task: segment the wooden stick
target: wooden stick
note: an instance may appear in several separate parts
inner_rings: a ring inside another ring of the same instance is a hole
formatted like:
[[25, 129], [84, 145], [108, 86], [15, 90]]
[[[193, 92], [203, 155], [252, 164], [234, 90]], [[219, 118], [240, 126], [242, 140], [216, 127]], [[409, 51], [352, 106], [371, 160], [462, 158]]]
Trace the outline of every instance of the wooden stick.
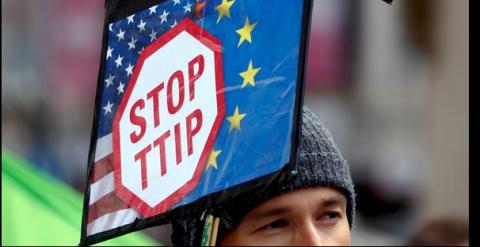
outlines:
[[219, 217], [215, 217], [213, 221], [212, 233], [211, 236], [209, 246], [216, 246], [217, 235], [218, 231], [219, 223]]

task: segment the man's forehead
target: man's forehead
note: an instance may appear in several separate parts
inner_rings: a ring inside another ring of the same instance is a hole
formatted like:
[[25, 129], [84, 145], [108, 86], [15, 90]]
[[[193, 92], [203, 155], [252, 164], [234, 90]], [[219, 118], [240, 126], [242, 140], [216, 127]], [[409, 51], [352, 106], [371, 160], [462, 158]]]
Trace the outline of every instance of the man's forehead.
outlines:
[[265, 215], [278, 214], [290, 210], [294, 210], [296, 206], [307, 203], [316, 207], [327, 207], [335, 205], [345, 206], [347, 199], [342, 193], [335, 189], [328, 187], [323, 187], [319, 186], [317, 187], [303, 188], [278, 195], [264, 202], [252, 210], [250, 214], [255, 217]]

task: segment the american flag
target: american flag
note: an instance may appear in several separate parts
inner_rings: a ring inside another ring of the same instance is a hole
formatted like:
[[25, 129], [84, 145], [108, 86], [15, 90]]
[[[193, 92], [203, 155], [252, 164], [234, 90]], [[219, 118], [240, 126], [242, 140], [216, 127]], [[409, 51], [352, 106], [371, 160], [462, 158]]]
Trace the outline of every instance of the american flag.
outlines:
[[127, 87], [138, 58], [143, 49], [185, 18], [192, 18], [197, 24], [222, 41], [226, 114], [201, 179], [196, 188], [172, 208], [193, 202], [204, 196], [277, 171], [290, 161], [294, 113], [300, 49], [300, 39], [303, 5], [302, 1], [280, 0], [210, 0], [203, 2], [197, 2], [190, 0], [169, 0], [135, 13], [108, 25], [107, 50], [104, 62], [103, 91], [96, 110], [99, 115], [96, 146], [92, 171], [89, 181], [90, 191], [86, 235], [89, 236], [126, 225], [143, 217], [115, 194], [112, 146], [112, 122], [119, 104]]
[[195, 2], [191, 1], [172, 0], [149, 8], [131, 15], [125, 18], [109, 24], [108, 29], [108, 45], [105, 60], [105, 70], [102, 96], [101, 101], [101, 112], [98, 127], [98, 137], [94, 159], [94, 167], [90, 180], [91, 184], [87, 225], [87, 236], [118, 227], [132, 222], [137, 218], [141, 218], [137, 212], [116, 196], [114, 189], [112, 143], [112, 121], [131, 77], [137, 60], [144, 48], [153, 42], [161, 35], [173, 27], [185, 17], [191, 17]]

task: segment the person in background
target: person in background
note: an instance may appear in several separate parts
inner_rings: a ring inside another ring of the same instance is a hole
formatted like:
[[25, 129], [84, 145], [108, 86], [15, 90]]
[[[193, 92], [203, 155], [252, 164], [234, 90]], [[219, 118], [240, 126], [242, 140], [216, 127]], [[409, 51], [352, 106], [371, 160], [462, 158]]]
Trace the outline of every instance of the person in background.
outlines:
[[451, 217], [446, 217], [444, 218], [438, 218], [430, 220], [426, 222], [417, 229], [415, 231], [406, 242], [406, 245], [411, 246], [439, 245], [456, 246], [469, 246], [469, 228], [467, 223], [463, 220]]

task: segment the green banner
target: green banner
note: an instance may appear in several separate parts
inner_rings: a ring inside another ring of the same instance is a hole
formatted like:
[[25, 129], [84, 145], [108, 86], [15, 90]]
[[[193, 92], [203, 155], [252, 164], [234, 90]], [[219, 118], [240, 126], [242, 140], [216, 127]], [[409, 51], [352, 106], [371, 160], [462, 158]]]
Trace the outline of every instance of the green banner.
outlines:
[[[45, 174], [27, 162], [5, 150], [2, 151], [2, 245], [78, 245], [80, 237], [80, 230], [83, 204], [82, 195], [67, 185]], [[106, 241], [98, 244], [99, 246], [138, 245], [158, 245], [160, 244], [141, 232], [136, 232]]]

